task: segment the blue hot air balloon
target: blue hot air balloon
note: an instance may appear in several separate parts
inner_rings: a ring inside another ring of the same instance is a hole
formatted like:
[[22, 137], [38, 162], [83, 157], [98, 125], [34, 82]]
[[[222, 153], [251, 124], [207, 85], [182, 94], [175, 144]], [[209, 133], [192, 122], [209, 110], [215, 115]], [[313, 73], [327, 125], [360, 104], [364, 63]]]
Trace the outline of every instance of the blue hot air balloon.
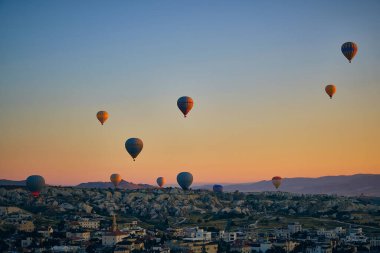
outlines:
[[223, 191], [223, 186], [221, 185], [215, 184], [213, 187], [213, 191], [216, 193], [222, 193]]
[[125, 147], [128, 153], [130, 154], [134, 161], [135, 161], [135, 159], [139, 154], [142, 151], [143, 147], [143, 143], [141, 139], [137, 138], [131, 138], [127, 140], [125, 144]]
[[30, 175], [26, 180], [26, 186], [27, 188], [31, 193], [34, 197], [38, 197], [41, 191], [45, 185], [45, 181], [43, 177], [38, 175]]
[[177, 101], [177, 105], [180, 110], [184, 115], [184, 117], [187, 117], [188, 112], [189, 113], [192, 108], [194, 103], [192, 98], [187, 96], [182, 96], [184, 97], [180, 97]]
[[177, 181], [179, 185], [180, 185], [183, 190], [188, 190], [191, 185], [193, 181], [193, 177], [191, 173], [187, 172], [182, 172], [177, 175]]
[[352, 42], [346, 42], [341, 46], [341, 50], [343, 54], [349, 61], [351, 64], [351, 61], [355, 56], [358, 50], [358, 47], [356, 43]]

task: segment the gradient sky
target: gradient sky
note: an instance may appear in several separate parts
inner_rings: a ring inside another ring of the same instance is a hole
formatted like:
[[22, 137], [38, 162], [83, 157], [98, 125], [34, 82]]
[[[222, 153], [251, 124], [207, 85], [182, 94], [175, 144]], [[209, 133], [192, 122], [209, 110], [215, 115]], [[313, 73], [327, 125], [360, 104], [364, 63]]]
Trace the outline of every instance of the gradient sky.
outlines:
[[[361, 173], [380, 173], [380, 1], [204, 1], [176, 1], [172, 0], [152, 1], [27, 1], [0, 1], [0, 178], [20, 180], [31, 174], [42, 174], [48, 183], [68, 185], [88, 181], [107, 181], [111, 173], [120, 173], [124, 179], [137, 183], [154, 183], [157, 176], [165, 176], [169, 183], [175, 183], [176, 173], [183, 171], [192, 171], [196, 183], [213, 182], [244, 182], [268, 179], [275, 175], [284, 177], [333, 175]], [[124, 149], [125, 139], [139, 136], [144, 142], [144, 149], [135, 163]], [[176, 106], [177, 98], [184, 95], [192, 96], [196, 104], [186, 120]], [[347, 41], [355, 41], [359, 48], [357, 56], [350, 65], [341, 53], [340, 46]], [[111, 116], [103, 127], [97, 121], [96, 112], [100, 110], [107, 110]], [[336, 95], [332, 101], [324, 92], [324, 86], [333, 82], [337, 87]]]

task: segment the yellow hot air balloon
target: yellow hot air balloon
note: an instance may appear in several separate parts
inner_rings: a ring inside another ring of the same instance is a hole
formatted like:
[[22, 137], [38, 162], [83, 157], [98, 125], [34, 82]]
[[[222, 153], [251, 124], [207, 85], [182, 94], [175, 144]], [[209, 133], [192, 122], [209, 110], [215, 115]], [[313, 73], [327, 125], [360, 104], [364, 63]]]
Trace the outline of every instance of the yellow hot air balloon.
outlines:
[[276, 176], [272, 178], [272, 183], [275, 187], [277, 189], [279, 188], [281, 184], [282, 178], [278, 176]]
[[331, 100], [336, 91], [336, 86], [332, 84], [330, 84], [326, 86], [325, 89], [326, 92], [329, 96]]
[[108, 118], [109, 116], [108, 112], [104, 111], [99, 111], [97, 114], [97, 118], [100, 122], [103, 125]]
[[118, 174], [113, 174], [110, 176], [110, 180], [114, 185], [116, 188], [122, 180], [121, 176]]

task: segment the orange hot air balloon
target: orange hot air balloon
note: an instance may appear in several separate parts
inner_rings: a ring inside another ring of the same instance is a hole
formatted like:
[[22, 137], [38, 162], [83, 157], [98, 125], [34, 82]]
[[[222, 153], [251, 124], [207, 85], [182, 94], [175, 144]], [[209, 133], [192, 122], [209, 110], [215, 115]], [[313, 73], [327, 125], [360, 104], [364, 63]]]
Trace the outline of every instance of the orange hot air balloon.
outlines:
[[331, 100], [336, 91], [336, 89], [335, 85], [331, 84], [330, 84], [326, 86], [325, 89], [326, 92], [330, 97]]
[[157, 181], [158, 186], [162, 188], [165, 184], [166, 182], [165, 178], [163, 177], [158, 177], [156, 181]]
[[100, 122], [103, 125], [105, 122], [109, 117], [108, 112], [104, 111], [99, 111], [97, 114], [97, 118]]
[[121, 176], [118, 174], [113, 174], [110, 176], [110, 180], [114, 185], [116, 188], [122, 180]]
[[276, 176], [272, 178], [272, 183], [275, 187], [277, 189], [279, 188], [281, 184], [282, 178], [278, 176]]

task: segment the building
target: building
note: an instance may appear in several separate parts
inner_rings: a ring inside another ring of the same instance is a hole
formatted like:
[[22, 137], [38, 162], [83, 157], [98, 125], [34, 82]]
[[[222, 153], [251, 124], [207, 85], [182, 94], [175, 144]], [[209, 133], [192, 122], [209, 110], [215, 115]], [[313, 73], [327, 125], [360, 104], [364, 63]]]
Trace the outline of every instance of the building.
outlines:
[[296, 222], [288, 224], [288, 230], [290, 234], [293, 234], [298, 232], [302, 232], [302, 226], [299, 222]]
[[116, 217], [114, 214], [113, 219], [113, 223], [110, 231], [103, 234], [102, 237], [102, 245], [105, 246], [113, 246], [120, 242], [122, 242], [124, 238], [128, 237], [129, 235], [129, 233], [123, 232], [117, 229]]
[[92, 229], [96, 230], [99, 229], [100, 223], [100, 221], [96, 220], [84, 219], [82, 219], [78, 221], [79, 226], [86, 229]]
[[22, 221], [17, 225], [17, 229], [18, 231], [27, 232], [33, 232], [35, 229], [34, 223], [31, 221]]
[[87, 241], [91, 239], [91, 236], [89, 231], [69, 231], [71, 232], [66, 232], [66, 238], [68, 238], [72, 240], [80, 240]]

